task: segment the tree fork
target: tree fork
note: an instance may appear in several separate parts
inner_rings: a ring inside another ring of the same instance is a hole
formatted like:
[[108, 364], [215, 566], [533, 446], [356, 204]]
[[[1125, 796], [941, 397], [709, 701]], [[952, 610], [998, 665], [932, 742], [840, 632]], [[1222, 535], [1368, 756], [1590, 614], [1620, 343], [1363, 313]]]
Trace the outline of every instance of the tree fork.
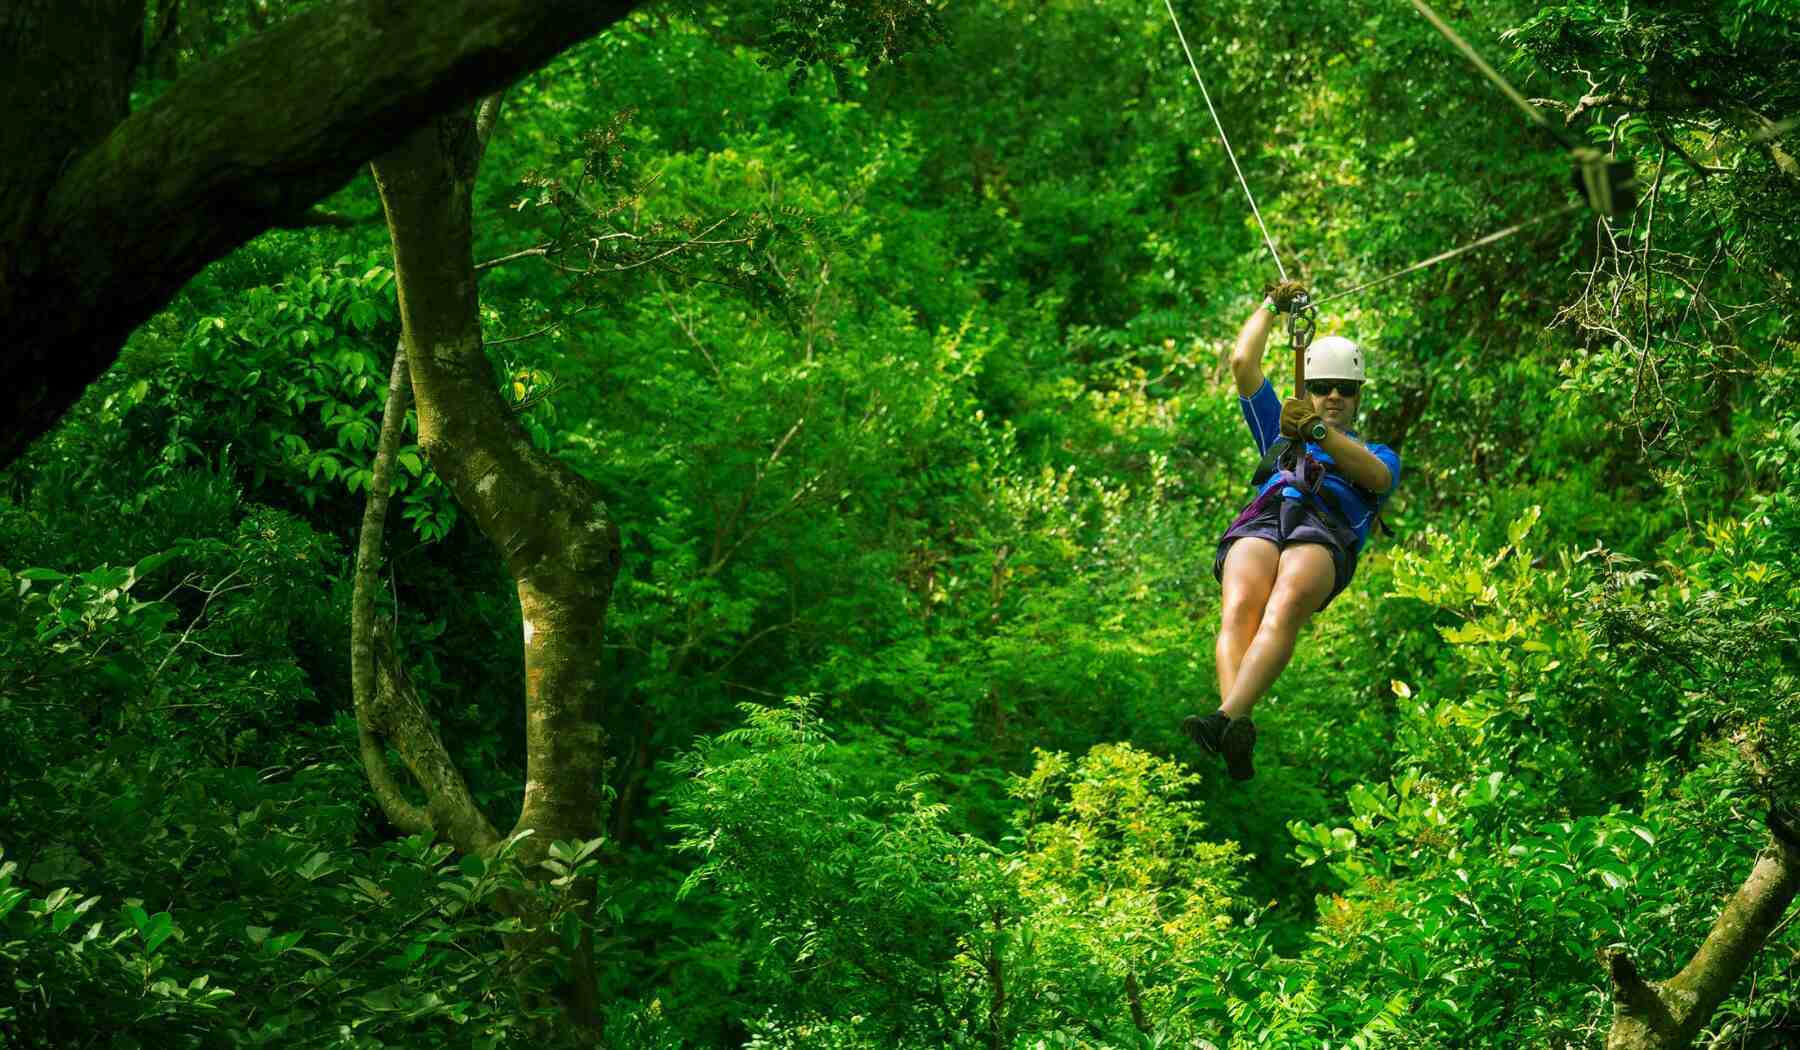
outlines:
[[1687, 1047], [1728, 995], [1789, 908], [1800, 888], [1800, 848], [1773, 833], [1769, 843], [1759, 854], [1747, 878], [1724, 905], [1704, 941], [1680, 973], [1658, 985], [1644, 981], [1625, 951], [1614, 949], [1601, 952], [1602, 962], [1607, 966], [1613, 990], [1614, 1017], [1607, 1041], [1607, 1050], [1676, 1050]]
[[470, 202], [479, 147], [471, 114], [462, 112], [417, 132], [372, 165], [393, 240], [402, 321], [418, 414], [420, 446], [471, 521], [495, 544], [519, 589], [525, 654], [528, 781], [518, 829], [533, 828], [539, 838], [592, 838], [599, 830], [601, 749], [599, 668], [605, 615], [621, 556], [617, 528], [597, 487], [561, 462], [535, 449], [498, 390], [482, 345], [471, 240]]

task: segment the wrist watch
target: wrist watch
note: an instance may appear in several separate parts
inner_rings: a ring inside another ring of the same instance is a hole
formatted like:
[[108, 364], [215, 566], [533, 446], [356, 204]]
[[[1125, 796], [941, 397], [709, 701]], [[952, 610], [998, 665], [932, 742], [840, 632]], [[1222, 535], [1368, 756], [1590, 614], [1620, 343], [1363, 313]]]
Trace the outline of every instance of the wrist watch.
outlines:
[[1260, 307], [1267, 310], [1272, 314], [1279, 315], [1280, 311], [1273, 299], [1266, 296]]

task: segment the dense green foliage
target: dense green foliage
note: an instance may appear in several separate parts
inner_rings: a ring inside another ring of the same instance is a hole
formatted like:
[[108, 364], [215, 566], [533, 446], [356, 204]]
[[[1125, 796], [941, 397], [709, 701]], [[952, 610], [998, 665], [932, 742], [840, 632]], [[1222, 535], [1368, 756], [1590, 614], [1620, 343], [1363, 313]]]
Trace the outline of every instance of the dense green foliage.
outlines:
[[[1272, 270], [1160, 4], [1006, 2], [953, 7], [884, 38], [881, 5], [799, 4], [781, 17], [694, 6], [651, 9], [513, 89], [481, 173], [477, 237], [481, 289], [494, 376], [536, 441], [603, 487], [628, 552], [608, 623], [610, 834], [530, 868], [391, 833], [363, 782], [349, 697], [349, 570], [398, 323], [382, 226], [271, 232], [211, 269], [143, 330], [60, 429], [0, 477], [0, 703], [14, 742], [0, 773], [0, 1046], [546, 1046], [545, 974], [514, 968], [519, 894], [539, 894], [554, 938], [597, 937], [608, 1046], [1598, 1047], [1611, 1012], [1595, 949], [1627, 944], [1650, 975], [1680, 968], [1764, 841], [1769, 796], [1800, 800], [1800, 292], [1800, 132], [1773, 124], [1800, 111], [1800, 18], [1788, 0], [1456, 6], [1445, 12], [1575, 133], [1636, 159], [1646, 202], [1610, 224], [1583, 213], [1326, 308], [1322, 329], [1362, 339], [1373, 362], [1363, 430], [1406, 458], [1393, 521], [1260, 709], [1259, 778], [1236, 786], [1180, 736], [1181, 716], [1213, 707], [1214, 540], [1242, 503], [1253, 455], [1221, 359]], [[1567, 201], [1567, 165], [1423, 23], [1404, 8], [1237, 0], [1177, 8], [1288, 267], [1328, 294]], [[409, 445], [383, 598], [416, 683], [482, 804], [509, 820], [521, 792], [519, 609], [493, 554]], [[1786, 924], [1709, 1027], [1719, 1046], [1779, 1048], [1800, 1041], [1800, 933]], [[146, 74], [146, 91], [243, 25], [212, 3]], [[558, 262], [629, 247], [570, 233], [598, 220], [670, 249], [618, 255], [611, 273]], [[331, 203], [346, 216], [380, 213], [363, 181]], [[583, 876], [601, 886], [592, 914], [567, 904]]]

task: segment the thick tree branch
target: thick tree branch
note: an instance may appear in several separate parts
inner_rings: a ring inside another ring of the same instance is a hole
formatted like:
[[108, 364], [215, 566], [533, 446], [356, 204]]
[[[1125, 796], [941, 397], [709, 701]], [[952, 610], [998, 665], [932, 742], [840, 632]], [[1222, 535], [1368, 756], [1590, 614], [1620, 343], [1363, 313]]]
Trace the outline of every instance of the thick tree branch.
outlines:
[[1727, 900], [1701, 946], [1677, 975], [1655, 987], [1644, 982], [1623, 952], [1604, 953], [1613, 980], [1615, 1012], [1606, 1050], [1677, 1050], [1688, 1045], [1733, 989], [1791, 905], [1800, 887], [1800, 850], [1773, 836], [1738, 890]]
[[[0, 219], [0, 314], [9, 329], [8, 349], [0, 359], [0, 416], [10, 420], [0, 434], [0, 466], [10, 461], [54, 422], [114, 359], [127, 334], [164, 305], [199, 270], [285, 217], [297, 215], [344, 183], [362, 163], [438, 113], [470, 104], [629, 13], [634, 0], [336, 0], [296, 14], [176, 81], [161, 97], [107, 131], [105, 110], [76, 113], [81, 134], [21, 143], [12, 172], [5, 179], [8, 200]], [[39, 90], [24, 77], [0, 73], [0, 89], [9, 111], [32, 110]], [[95, 4], [61, 4], [37, 3], [37, 17], [86, 27]], [[108, 54], [78, 57], [77, 74], [119, 66]], [[143, 3], [137, 0], [128, 41], [134, 61]], [[0, 59], [16, 59], [12, 48], [0, 47]], [[67, 65], [76, 51], [52, 56]]]

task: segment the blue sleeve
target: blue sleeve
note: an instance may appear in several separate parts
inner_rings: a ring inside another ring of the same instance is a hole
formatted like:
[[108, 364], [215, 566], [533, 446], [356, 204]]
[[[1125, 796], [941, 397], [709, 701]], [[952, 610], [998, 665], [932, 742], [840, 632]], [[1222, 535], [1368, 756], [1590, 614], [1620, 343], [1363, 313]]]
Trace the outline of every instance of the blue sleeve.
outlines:
[[[1281, 402], [1266, 377], [1264, 383], [1249, 397], [1239, 396], [1240, 407], [1256, 445], [1259, 454], [1266, 453], [1268, 448], [1279, 436]], [[1392, 469], [1397, 479], [1398, 461], [1396, 457]]]
[[1380, 501], [1384, 502], [1399, 485], [1401, 478], [1401, 461], [1397, 453], [1386, 445], [1377, 444], [1368, 446], [1370, 452], [1389, 469], [1390, 477], [1390, 485], [1387, 491], [1381, 494]]

